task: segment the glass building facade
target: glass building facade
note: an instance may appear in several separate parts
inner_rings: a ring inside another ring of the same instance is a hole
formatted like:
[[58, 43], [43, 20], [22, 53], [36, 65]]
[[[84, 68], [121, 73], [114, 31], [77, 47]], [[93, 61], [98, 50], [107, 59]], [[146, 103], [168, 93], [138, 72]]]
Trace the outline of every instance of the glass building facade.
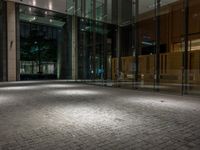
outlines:
[[[186, 94], [200, 94], [200, 0], [103, 0], [66, 0], [63, 4], [60, 13], [57, 9], [56, 12], [52, 11], [49, 6], [42, 9], [21, 4], [18, 8], [20, 27], [20, 47], [18, 51], [20, 51], [20, 73], [23, 75], [43, 73], [44, 74], [50, 74], [59, 79], [70, 79], [108, 86], [156, 91], [162, 91]], [[43, 40], [43, 48], [39, 49], [38, 45]], [[26, 51], [28, 56], [24, 55]], [[29, 49], [27, 46], [29, 41]], [[40, 36], [40, 41], [34, 39], [39, 39]], [[37, 35], [32, 34], [31, 31]]]
[[200, 53], [199, 49], [200, 41], [199, 35], [200, 27], [200, 22], [199, 18], [200, 12], [200, 2], [196, 0], [152, 0], [148, 1], [138, 0], [98, 0], [78, 1], [75, 0], [67, 3], [67, 10], [68, 14], [77, 16], [78, 24], [78, 79], [85, 80], [97, 84], [117, 86], [128, 88], [145, 89], [159, 91], [200, 94]]

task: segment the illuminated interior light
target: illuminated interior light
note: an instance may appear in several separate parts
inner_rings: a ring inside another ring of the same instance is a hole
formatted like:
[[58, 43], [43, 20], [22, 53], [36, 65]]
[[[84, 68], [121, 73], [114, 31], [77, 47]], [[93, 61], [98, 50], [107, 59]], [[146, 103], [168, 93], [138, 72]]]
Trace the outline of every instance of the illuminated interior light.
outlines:
[[36, 20], [37, 19], [35, 16], [33, 17], [29, 20], [31, 22]]
[[36, 6], [36, 0], [33, 0], [33, 6]]
[[29, 6], [29, 12], [33, 11], [32, 10], [31, 6], [30, 8]]
[[195, 46], [191, 48], [192, 52], [194, 50], [200, 50], [200, 46]]
[[49, 10], [52, 10], [52, 2], [49, 2]]

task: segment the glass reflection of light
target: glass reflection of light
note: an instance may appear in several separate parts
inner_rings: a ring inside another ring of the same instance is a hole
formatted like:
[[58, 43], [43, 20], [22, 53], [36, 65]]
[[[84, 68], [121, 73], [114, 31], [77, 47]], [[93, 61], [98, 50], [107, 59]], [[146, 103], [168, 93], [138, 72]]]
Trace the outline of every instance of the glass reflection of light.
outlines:
[[68, 89], [66, 90], [62, 90], [54, 91], [52, 92], [56, 95], [80, 95], [84, 96], [85, 94], [85, 96], [92, 95], [96, 95], [101, 93], [97, 91], [88, 90], [78, 89]]
[[[5, 83], [5, 85], [14, 84], [26, 84], [39, 83], [44, 83], [40, 81], [13, 81], [15, 82], [11, 82]], [[44, 80], [44, 82], [45, 82], [45, 81]]]
[[39, 88], [35, 86], [11, 86], [9, 87], [0, 87], [0, 92], [2, 90], [6, 91], [13, 90], [31, 90]]
[[77, 85], [67, 84], [46, 84], [48, 85], [43, 85], [39, 87], [48, 88], [68, 88], [79, 87]]
[[[47, 88], [58, 89], [56, 88], [60, 89], [58, 88], [62, 89], [61, 88], [65, 89], [70, 88], [77, 88], [80, 86], [73, 84], [75, 85], [71, 84], [58, 84], [60, 83], [56, 84], [58, 83], [52, 84], [46, 84], [30, 85], [32, 86], [28, 85], [32, 83], [36, 83], [38, 82], [33, 82], [29, 81], [31, 82], [16, 82], [17, 84], [12, 86], [10, 85], [11, 86], [0, 87], [0, 91], [3, 90], [31, 90], [38, 89]], [[27, 84], [28, 86], [25, 85]]]

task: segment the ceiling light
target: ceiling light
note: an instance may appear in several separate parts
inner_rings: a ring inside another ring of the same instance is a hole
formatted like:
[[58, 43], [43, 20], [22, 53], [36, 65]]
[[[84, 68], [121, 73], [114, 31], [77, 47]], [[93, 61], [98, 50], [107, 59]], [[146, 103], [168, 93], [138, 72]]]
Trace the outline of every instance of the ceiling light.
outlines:
[[29, 20], [31, 22], [36, 20], [37, 19], [35, 16], [33, 17]]
[[32, 10], [31, 6], [30, 8], [29, 6], [29, 12], [33, 11]]
[[33, 6], [36, 6], [36, 0], [33, 0]]
[[52, 2], [49, 2], [49, 10], [52, 10]]

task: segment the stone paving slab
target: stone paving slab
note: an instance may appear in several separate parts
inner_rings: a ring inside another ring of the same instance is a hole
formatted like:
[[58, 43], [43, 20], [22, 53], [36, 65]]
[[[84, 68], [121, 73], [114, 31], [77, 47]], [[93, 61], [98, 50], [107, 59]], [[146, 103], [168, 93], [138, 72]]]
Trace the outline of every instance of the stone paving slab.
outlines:
[[67, 83], [63, 81], [49, 81], [47, 82], [21, 82], [5, 83], [0, 85], [0, 150], [83, 150], [135, 150], [150, 150], [171, 150], [175, 149], [180, 150], [200, 150], [200, 100], [197, 98], [176, 96], [154, 93], [102, 87], [88, 85], [71, 83]]

